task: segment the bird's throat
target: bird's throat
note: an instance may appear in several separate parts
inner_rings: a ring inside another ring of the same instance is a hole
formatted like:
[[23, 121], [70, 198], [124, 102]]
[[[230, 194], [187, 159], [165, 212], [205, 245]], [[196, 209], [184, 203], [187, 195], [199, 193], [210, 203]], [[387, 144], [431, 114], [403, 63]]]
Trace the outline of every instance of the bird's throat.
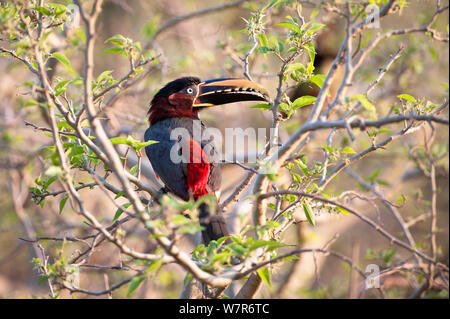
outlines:
[[168, 98], [159, 98], [156, 102], [155, 100], [148, 113], [150, 125], [165, 119], [169, 118], [188, 117], [186, 118], [198, 119], [198, 111], [192, 107], [192, 100], [187, 100], [173, 95]]

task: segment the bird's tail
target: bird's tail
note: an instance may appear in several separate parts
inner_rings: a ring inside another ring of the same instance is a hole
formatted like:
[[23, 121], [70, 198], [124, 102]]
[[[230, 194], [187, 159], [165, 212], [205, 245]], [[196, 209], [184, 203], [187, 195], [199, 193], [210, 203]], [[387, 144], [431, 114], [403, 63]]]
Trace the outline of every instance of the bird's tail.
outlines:
[[213, 240], [217, 240], [222, 237], [230, 235], [229, 234], [228, 228], [224, 218], [220, 215], [220, 211], [218, 210], [214, 213], [211, 212], [211, 207], [206, 203], [204, 202], [199, 205], [199, 215], [200, 225], [204, 227], [204, 230], [202, 230], [202, 236], [204, 244], [206, 245]]

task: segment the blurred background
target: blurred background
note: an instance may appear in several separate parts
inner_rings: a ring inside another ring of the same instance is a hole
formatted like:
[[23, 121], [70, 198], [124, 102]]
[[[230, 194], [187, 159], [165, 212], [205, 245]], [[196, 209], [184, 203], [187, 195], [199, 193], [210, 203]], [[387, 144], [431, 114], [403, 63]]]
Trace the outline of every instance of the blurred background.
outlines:
[[[252, 47], [248, 35], [239, 31], [246, 28], [245, 20], [262, 2], [243, 1], [240, 5], [186, 20], [160, 33], [154, 33], [170, 19], [220, 4], [216, 1], [106, 0], [99, 18], [95, 57], [95, 76], [112, 69], [111, 77], [119, 78], [129, 71], [129, 61], [119, 55], [102, 53], [110, 46], [103, 42], [117, 33], [140, 42], [143, 47], [153, 39], [158, 46], [151, 46], [155, 53], [162, 53], [159, 64], [153, 68], [146, 78], [112, 101], [105, 113], [112, 136], [129, 134], [141, 140], [147, 125], [146, 116], [151, 98], [166, 82], [182, 76], [191, 75], [206, 79], [220, 77], [242, 77], [242, 63], [240, 59]], [[41, 111], [35, 106], [27, 106], [30, 91], [23, 83], [34, 80], [31, 73], [9, 57], [0, 57], [0, 219], [0, 298], [48, 297], [48, 286], [40, 281], [31, 261], [38, 253], [39, 247], [19, 238], [31, 239], [40, 236], [83, 236], [89, 233], [81, 218], [72, 211], [68, 204], [60, 214], [60, 195], [47, 199], [43, 208], [33, 202], [29, 190], [45, 169], [44, 152], [53, 141], [42, 132], [25, 125], [25, 120], [41, 127], [47, 126]], [[362, 93], [401, 44], [406, 48], [373, 93], [379, 117], [386, 115], [390, 105], [398, 103], [397, 95], [404, 93], [440, 104], [448, 94], [449, 58], [448, 43], [434, 41], [421, 32], [395, 37], [381, 42], [355, 77], [351, 94]], [[423, 130], [419, 131], [388, 144], [386, 150], [377, 151], [351, 167], [368, 183], [375, 183], [391, 202], [406, 198], [398, 210], [406, 221], [415, 221], [411, 229], [419, 248], [428, 251], [429, 209], [430, 188], [429, 179], [408, 156], [406, 145], [423, 145]], [[284, 242], [303, 247], [322, 247], [333, 238], [331, 248], [350, 257], [363, 269], [373, 262], [382, 268], [403, 260], [408, 253], [394, 246], [372, 229], [351, 216], [327, 214], [319, 214], [315, 228], [303, 222], [291, 226], [284, 236]], [[332, 257], [317, 256], [318, 277], [311, 254], [273, 267], [273, 286], [264, 286], [257, 296], [269, 298], [341, 298], [354, 297], [360, 291], [349, 266]], [[437, 126], [438, 132], [434, 145], [435, 153], [444, 154], [437, 167], [438, 201], [438, 258], [448, 265], [448, 168], [448, 126]], [[271, 127], [271, 112], [252, 108], [252, 103], [241, 103], [237, 105], [212, 108], [202, 112], [201, 117], [208, 125], [224, 131], [225, 127]], [[344, 23], [339, 16], [322, 10], [316, 18], [327, 26], [316, 39], [317, 55], [315, 64], [317, 73], [326, 74], [345, 35]], [[400, 11], [382, 20], [380, 29], [369, 29], [362, 40], [363, 46], [376, 34], [384, 30], [420, 26], [427, 22], [434, 12], [435, 1], [408, 1], [408, 5]], [[139, 288], [133, 298], [175, 298], [179, 295], [185, 272], [175, 264], [162, 268]], [[253, 79], [275, 94], [280, 61], [272, 55], [255, 54], [249, 62]], [[375, 203], [353, 200], [351, 205], [378, 222], [395, 236], [403, 236], [393, 217], [378, 199]], [[109, 224], [117, 210], [100, 189], [87, 189], [80, 191], [100, 221]], [[111, 284], [126, 276], [126, 271], [104, 271], [87, 267], [82, 269], [80, 280], [83, 289], [104, 290], [106, 275]], [[79, 243], [41, 240], [40, 244], [47, 254], [56, 260], [61, 255], [69, 260], [86, 247]], [[89, 258], [89, 264], [114, 265], [121, 263], [133, 268], [112, 244], [103, 244]], [[414, 289], [406, 276], [394, 273], [384, 278], [383, 285], [391, 298], [404, 298]], [[128, 245], [140, 251], [152, 251], [151, 243], [145, 240], [147, 234], [132, 221], [125, 226]], [[80, 43], [68, 43], [56, 36], [49, 40], [55, 48], [62, 47], [69, 52], [72, 67], [81, 74], [83, 59]], [[279, 35], [286, 30], [275, 25], [295, 12], [291, 4], [274, 9], [267, 17], [266, 32]], [[337, 195], [348, 190], [365, 191], [355, 179], [343, 172], [326, 189], [326, 194]], [[242, 200], [226, 215], [235, 231], [251, 220], [249, 201]], [[234, 165], [226, 165], [223, 172], [222, 199], [245, 177], [246, 172]], [[329, 131], [322, 131], [300, 152], [307, 155], [308, 162], [323, 161], [321, 146], [325, 144]], [[282, 125], [281, 137], [284, 142], [309, 116], [309, 108], [305, 107]], [[352, 146], [357, 152], [371, 145], [366, 134], [358, 131]], [[448, 10], [432, 27], [444, 33], [448, 23]], [[334, 140], [335, 145], [346, 145], [348, 138], [345, 134], [337, 133]], [[194, 248], [192, 238], [186, 237], [182, 244], [187, 251]], [[127, 288], [123, 287], [113, 293], [113, 298], [126, 297]], [[290, 91], [292, 100], [303, 93], [308, 87]], [[315, 6], [304, 4], [304, 17], [308, 17]], [[75, 86], [67, 91], [70, 95], [81, 98]], [[448, 291], [439, 291], [435, 296], [448, 298]], [[77, 180], [89, 182], [89, 178], [79, 173]], [[53, 192], [62, 188], [55, 182], [49, 190]], [[372, 290], [363, 297], [379, 297]], [[60, 297], [69, 298], [70, 294], [63, 292]], [[401, 126], [392, 125], [392, 132]], [[337, 79], [331, 90], [336, 91]], [[80, 299], [88, 296], [77, 294]]]

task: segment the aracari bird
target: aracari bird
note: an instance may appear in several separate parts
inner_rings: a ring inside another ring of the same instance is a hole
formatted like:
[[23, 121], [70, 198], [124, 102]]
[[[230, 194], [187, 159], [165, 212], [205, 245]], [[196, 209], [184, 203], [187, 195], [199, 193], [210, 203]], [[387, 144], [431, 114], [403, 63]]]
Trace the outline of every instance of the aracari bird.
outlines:
[[[198, 111], [206, 107], [241, 101], [256, 101], [267, 100], [269, 96], [266, 90], [257, 84], [246, 80], [230, 78], [208, 80], [203, 82], [198, 77], [183, 77], [166, 84], [152, 99], [149, 114], [150, 127], [145, 132], [145, 141], [152, 140], [157, 142], [146, 147], [146, 153], [156, 174], [165, 185], [165, 189], [185, 201], [196, 200], [206, 195], [216, 195], [215, 192], [219, 191], [221, 183], [221, 169], [218, 162], [214, 157], [218, 154], [212, 138], [205, 138], [200, 134], [196, 134], [196, 130], [201, 131], [207, 127], [198, 119]], [[212, 211], [206, 201], [199, 205], [199, 217], [200, 223], [203, 227], [202, 236], [204, 244], [230, 234], [225, 221], [218, 210]], [[188, 136], [184, 138], [176, 134], [180, 132], [188, 132]]]

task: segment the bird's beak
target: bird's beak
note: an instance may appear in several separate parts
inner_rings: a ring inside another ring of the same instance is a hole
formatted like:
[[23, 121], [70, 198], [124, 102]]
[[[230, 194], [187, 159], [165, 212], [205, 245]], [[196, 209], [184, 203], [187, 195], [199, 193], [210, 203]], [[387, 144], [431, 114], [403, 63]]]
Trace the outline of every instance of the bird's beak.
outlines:
[[214, 79], [202, 82], [198, 87], [198, 94], [193, 105], [195, 107], [205, 107], [230, 103], [244, 101], [270, 101], [269, 92], [261, 86], [253, 82], [244, 79], [228, 78], [223, 78], [221, 79]]

